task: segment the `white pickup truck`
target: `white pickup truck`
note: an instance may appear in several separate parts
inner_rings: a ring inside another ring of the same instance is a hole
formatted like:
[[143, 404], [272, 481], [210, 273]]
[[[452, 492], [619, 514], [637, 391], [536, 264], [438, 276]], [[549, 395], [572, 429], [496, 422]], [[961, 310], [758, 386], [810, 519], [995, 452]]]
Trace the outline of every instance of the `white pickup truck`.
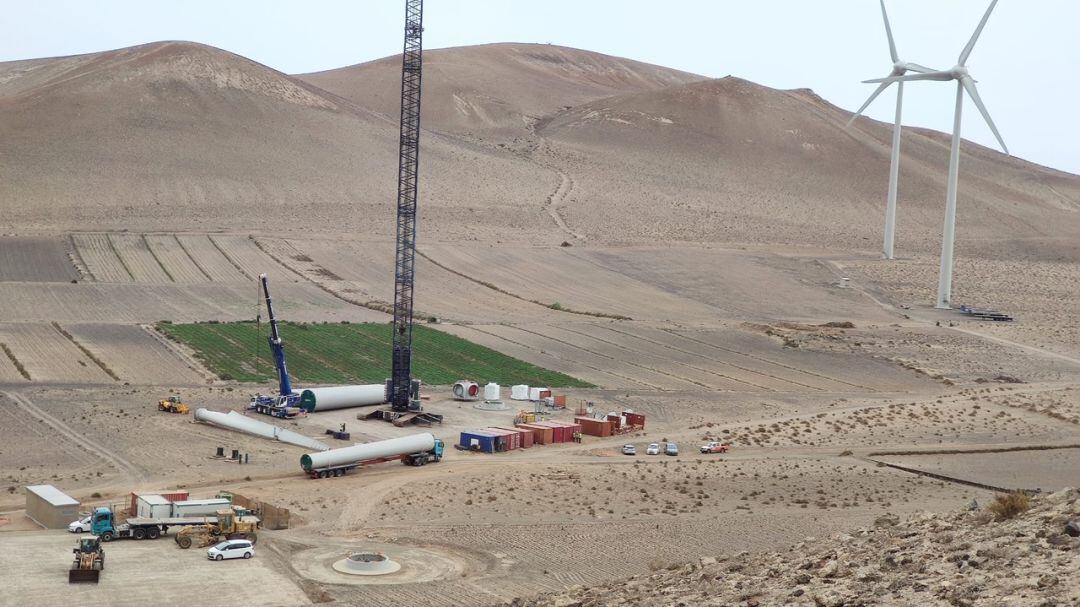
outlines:
[[728, 445], [726, 445], [718, 441], [713, 441], [699, 447], [702, 454], [713, 453], [726, 453], [729, 449]]

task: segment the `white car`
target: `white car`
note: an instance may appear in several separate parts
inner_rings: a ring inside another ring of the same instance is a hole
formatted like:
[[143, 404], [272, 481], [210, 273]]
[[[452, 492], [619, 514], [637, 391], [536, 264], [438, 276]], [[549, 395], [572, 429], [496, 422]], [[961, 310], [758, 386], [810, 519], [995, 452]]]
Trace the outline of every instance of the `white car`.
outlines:
[[251, 541], [238, 539], [234, 540], [226, 540], [208, 549], [207, 555], [209, 560], [215, 560], [220, 561], [225, 559], [242, 558], [248, 559], [252, 557], [254, 553], [254, 547]]
[[85, 533], [90, 531], [91, 525], [91, 517], [88, 516], [81, 519], [69, 523], [68, 528], [69, 532], [76, 533]]
[[652, 443], [647, 446], [646, 453], [648, 455], [658, 455], [660, 452], [660, 448], [658, 443]]

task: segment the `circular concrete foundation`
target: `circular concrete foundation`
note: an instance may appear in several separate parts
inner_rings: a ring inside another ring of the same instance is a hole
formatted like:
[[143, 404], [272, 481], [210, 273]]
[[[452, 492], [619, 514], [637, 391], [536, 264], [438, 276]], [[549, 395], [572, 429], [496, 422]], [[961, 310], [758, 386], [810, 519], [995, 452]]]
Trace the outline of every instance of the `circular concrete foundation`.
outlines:
[[334, 562], [332, 566], [335, 571], [350, 575], [376, 576], [394, 573], [401, 569], [401, 565], [381, 553], [367, 552], [354, 552], [344, 559]]
[[473, 406], [474, 408], [487, 411], [505, 411], [511, 408], [501, 401], [488, 401], [486, 400]]

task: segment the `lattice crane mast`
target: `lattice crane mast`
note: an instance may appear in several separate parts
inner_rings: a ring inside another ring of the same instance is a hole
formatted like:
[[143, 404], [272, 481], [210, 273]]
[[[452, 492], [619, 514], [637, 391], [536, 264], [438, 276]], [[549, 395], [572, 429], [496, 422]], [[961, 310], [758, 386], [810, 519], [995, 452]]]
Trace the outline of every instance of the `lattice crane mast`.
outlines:
[[412, 381], [413, 296], [414, 286], [417, 192], [422, 68], [422, 24], [423, 0], [406, 0], [406, 10], [402, 72], [396, 243], [392, 370], [388, 388], [388, 397], [393, 411], [420, 410], [419, 385]]

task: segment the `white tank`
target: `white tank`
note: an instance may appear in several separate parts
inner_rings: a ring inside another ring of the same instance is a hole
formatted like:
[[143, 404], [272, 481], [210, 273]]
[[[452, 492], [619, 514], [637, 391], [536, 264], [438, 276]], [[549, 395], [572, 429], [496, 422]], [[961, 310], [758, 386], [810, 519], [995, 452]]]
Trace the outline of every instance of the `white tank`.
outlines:
[[300, 462], [304, 470], [318, 469], [335, 466], [359, 463], [366, 461], [425, 451], [429, 451], [434, 448], [436, 438], [431, 432], [412, 435], [314, 453], [305, 454], [301, 458]]
[[501, 388], [499, 384], [495, 383], [487, 383], [484, 388], [484, 400], [497, 401], [501, 399]]
[[453, 385], [452, 390], [454, 398], [458, 400], [469, 401], [478, 400], [480, 391], [479, 385], [475, 382], [467, 380], [460, 380]]
[[541, 388], [537, 387], [530, 387], [528, 390], [528, 400], [533, 401], [540, 401], [540, 396]]
[[515, 385], [511, 387], [511, 400], [528, 400], [529, 396], [529, 385]]
[[308, 412], [364, 406], [379, 405], [387, 402], [386, 393], [386, 386], [382, 384], [373, 384], [371, 385], [360, 385], [325, 387], [306, 389], [301, 392], [300, 407]]

